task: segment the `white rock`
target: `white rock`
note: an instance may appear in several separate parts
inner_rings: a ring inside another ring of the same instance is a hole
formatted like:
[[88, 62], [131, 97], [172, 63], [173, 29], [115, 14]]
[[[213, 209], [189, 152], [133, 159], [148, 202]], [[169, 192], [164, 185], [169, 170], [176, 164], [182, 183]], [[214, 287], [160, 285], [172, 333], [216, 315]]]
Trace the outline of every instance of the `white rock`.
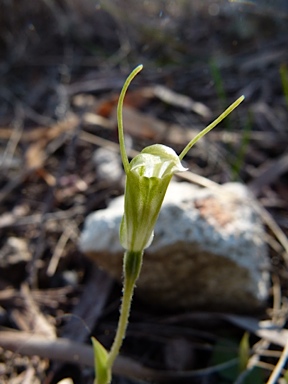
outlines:
[[121, 158], [119, 154], [113, 151], [102, 147], [94, 151], [93, 160], [94, 164], [96, 168], [98, 179], [101, 180], [108, 181], [112, 183], [119, 182], [121, 179], [124, 173], [122, 166]]
[[[187, 183], [172, 182], [169, 187], [155, 229], [155, 236], [151, 246], [145, 251], [143, 266], [137, 285], [136, 294], [153, 305], [174, 309], [230, 310], [241, 312], [253, 312], [263, 307], [268, 296], [269, 284], [269, 266], [268, 251], [264, 239], [265, 235], [262, 223], [255, 207], [255, 202], [244, 185], [237, 183], [228, 183], [216, 189], [202, 189]], [[123, 213], [123, 196], [114, 199], [107, 209], [98, 211], [88, 216], [80, 240], [80, 249], [116, 278], [121, 280], [123, 250], [119, 242], [118, 234], [120, 221]]]

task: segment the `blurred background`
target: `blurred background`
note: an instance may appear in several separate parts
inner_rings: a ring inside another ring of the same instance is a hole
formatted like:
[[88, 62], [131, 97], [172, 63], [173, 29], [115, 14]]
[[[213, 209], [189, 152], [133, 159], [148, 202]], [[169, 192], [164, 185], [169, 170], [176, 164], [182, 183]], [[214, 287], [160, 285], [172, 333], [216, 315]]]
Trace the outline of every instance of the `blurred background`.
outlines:
[[[78, 95], [102, 95], [118, 92], [125, 76], [135, 66], [142, 62], [145, 69], [135, 83], [142, 86], [162, 85], [208, 107], [200, 112], [186, 107], [186, 110], [150, 109], [151, 113], [170, 122], [176, 122], [181, 126], [199, 128], [211, 120], [213, 110], [214, 117], [238, 95], [245, 94], [247, 113], [238, 113], [236, 124], [225, 123], [228, 130], [245, 134], [227, 146], [220, 144], [221, 152], [217, 156], [227, 162], [228, 179], [240, 177], [245, 181], [252, 177], [253, 170], [243, 167], [244, 157], [253, 156], [258, 166], [264, 161], [268, 149], [274, 156], [284, 150], [287, 143], [273, 137], [274, 148], [265, 148], [265, 153], [254, 147], [254, 154], [249, 153], [249, 144], [251, 139], [263, 142], [265, 136], [269, 142], [271, 131], [280, 137], [285, 136], [284, 128], [287, 120], [287, 2], [283, 0], [233, 1], [109, 1], [43, 1], [35, 3], [24, 4], [11, 1], [1, 1], [0, 30], [0, 45], [1, 55], [0, 124], [5, 129], [18, 115], [25, 131], [36, 125], [50, 125], [67, 117]], [[5, 139], [1, 150], [5, 152], [6, 144]], [[261, 141], [259, 131], [265, 133]]]

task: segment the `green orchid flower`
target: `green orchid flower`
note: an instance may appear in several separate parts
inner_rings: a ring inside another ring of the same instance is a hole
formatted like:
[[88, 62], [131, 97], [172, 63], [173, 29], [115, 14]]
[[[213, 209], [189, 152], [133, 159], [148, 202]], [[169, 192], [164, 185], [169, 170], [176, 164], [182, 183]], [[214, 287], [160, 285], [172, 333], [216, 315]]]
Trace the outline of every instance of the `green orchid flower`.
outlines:
[[130, 74], [125, 83], [119, 98], [117, 114], [118, 121], [119, 139], [122, 160], [126, 174], [124, 213], [120, 228], [120, 241], [123, 247], [129, 251], [142, 251], [152, 243], [154, 227], [167, 189], [172, 177], [176, 173], [188, 170], [182, 166], [181, 161], [185, 155], [199, 139], [213, 128], [231, 112], [235, 108], [240, 104], [244, 97], [241, 97], [234, 103], [217, 119], [196, 136], [184, 149], [179, 157], [174, 150], [168, 146], [157, 144], [147, 147], [129, 163], [125, 148], [122, 117], [123, 103], [126, 92], [130, 83], [137, 74], [144, 67], [140, 65]]
[[141, 251], [146, 248], [151, 244], [153, 237], [153, 231], [167, 188], [174, 173], [186, 171], [174, 150], [164, 145], [157, 144], [145, 148], [142, 152], [133, 159], [129, 165], [129, 169], [126, 176], [124, 215], [120, 227], [120, 242], [125, 249], [131, 251]]

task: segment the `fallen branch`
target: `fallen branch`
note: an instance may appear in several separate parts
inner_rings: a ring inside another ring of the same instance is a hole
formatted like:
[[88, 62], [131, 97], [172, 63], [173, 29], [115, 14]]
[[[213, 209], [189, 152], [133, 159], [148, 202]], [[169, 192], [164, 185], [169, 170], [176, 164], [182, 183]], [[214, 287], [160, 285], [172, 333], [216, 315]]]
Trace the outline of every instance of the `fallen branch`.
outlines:
[[[63, 338], [59, 338], [50, 340], [45, 337], [24, 332], [7, 330], [0, 331], [0, 347], [14, 352], [20, 354], [30, 356], [37, 356], [44, 358], [83, 365], [91, 367], [94, 367], [94, 360], [92, 347], [76, 342], [71, 341]], [[130, 379], [147, 380], [159, 383], [170, 383], [191, 382], [191, 378], [199, 377], [207, 377], [230, 367], [238, 365], [238, 359], [233, 359], [218, 365], [202, 369], [191, 371], [160, 371], [148, 368], [133, 360], [122, 356], [118, 356], [113, 367], [113, 373], [117, 375], [124, 376]]]

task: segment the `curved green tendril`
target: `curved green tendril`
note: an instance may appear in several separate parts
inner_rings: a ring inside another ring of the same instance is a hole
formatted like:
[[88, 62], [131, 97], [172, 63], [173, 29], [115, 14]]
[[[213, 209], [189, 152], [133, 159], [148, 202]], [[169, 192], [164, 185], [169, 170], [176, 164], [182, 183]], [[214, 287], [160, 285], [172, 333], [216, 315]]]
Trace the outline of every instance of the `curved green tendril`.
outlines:
[[126, 80], [120, 94], [117, 109], [118, 132], [120, 149], [122, 161], [126, 175], [129, 171], [129, 163], [128, 158], [125, 147], [124, 135], [123, 124], [123, 103], [125, 95], [129, 86], [131, 82], [138, 73], [142, 70], [143, 66], [144, 65], [138, 65], [131, 73]]
[[215, 127], [217, 125], [226, 117], [243, 101], [245, 97], [243, 95], [240, 97], [233, 103], [216, 119], [192, 139], [183, 150], [179, 156], [179, 158], [181, 161], [184, 157], [196, 142]]

